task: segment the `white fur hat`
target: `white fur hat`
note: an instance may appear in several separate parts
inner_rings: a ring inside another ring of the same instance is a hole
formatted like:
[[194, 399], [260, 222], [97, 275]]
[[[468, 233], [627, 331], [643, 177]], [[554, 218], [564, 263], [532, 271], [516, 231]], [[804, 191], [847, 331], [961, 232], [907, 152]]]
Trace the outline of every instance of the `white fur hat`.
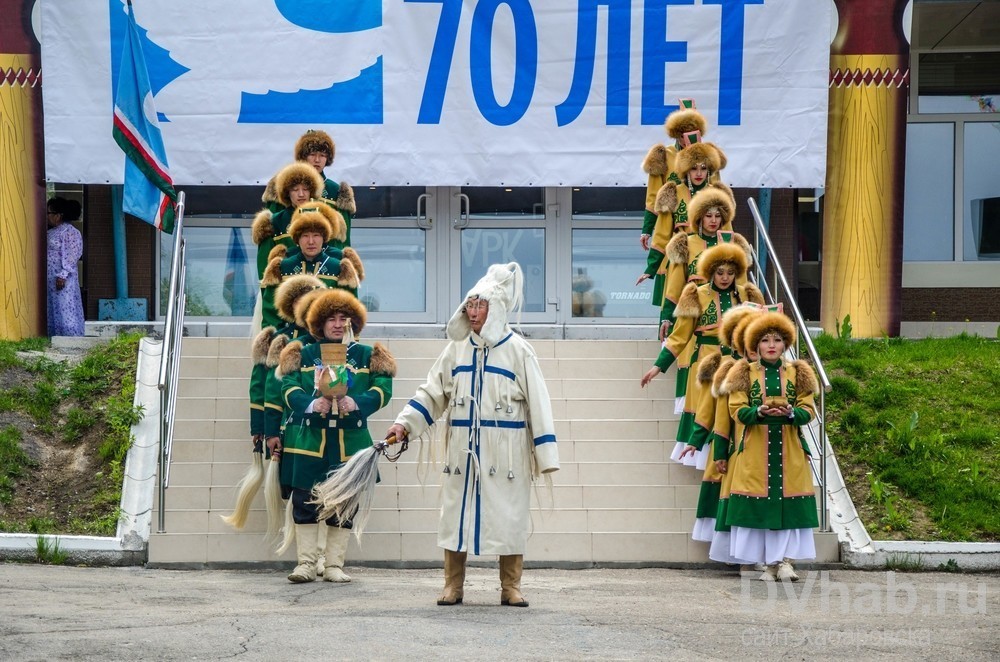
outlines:
[[468, 337], [471, 332], [471, 325], [465, 311], [466, 303], [471, 299], [482, 299], [489, 302], [489, 311], [480, 335], [487, 346], [495, 345], [506, 335], [511, 312], [519, 314], [523, 305], [523, 273], [518, 263], [511, 262], [506, 264], [495, 264], [490, 266], [485, 276], [471, 288], [449, 321], [446, 329], [449, 339], [459, 341]]

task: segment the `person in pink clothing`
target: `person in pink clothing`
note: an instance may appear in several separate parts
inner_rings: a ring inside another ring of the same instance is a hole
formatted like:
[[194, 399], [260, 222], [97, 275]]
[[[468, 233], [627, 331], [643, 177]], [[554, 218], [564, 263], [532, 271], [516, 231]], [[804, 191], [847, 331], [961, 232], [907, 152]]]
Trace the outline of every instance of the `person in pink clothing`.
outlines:
[[83, 254], [83, 241], [81, 233], [69, 222], [79, 220], [81, 213], [81, 207], [79, 202], [56, 196], [47, 202], [47, 217], [49, 228], [47, 235], [47, 330], [49, 336], [84, 336], [84, 314], [77, 265]]

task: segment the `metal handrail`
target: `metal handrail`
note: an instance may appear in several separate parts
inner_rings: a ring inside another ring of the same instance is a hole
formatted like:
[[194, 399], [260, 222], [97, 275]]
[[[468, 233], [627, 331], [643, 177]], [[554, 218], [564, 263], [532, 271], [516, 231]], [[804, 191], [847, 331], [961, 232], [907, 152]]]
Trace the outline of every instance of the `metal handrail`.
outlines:
[[[756, 201], [752, 198], [747, 198], [754, 224], [755, 250], [763, 244], [770, 259], [774, 275], [774, 290], [780, 285], [798, 330], [798, 342], [804, 341], [809, 355], [811, 358], [821, 385], [818, 410], [819, 428], [819, 439], [816, 445], [819, 451], [819, 481], [823, 497], [820, 509], [820, 531], [830, 531], [826, 503], [827, 472], [826, 467], [826, 449], [825, 394], [831, 391], [832, 387], [820, 357], [816, 349], [797, 303], [795, 294], [788, 283], [773, 245], [770, 240], [767, 230], [763, 223]], [[765, 274], [761, 272], [759, 262], [754, 260], [758, 283], [765, 283]], [[772, 303], [777, 303], [776, 292], [764, 287]], [[796, 356], [800, 355], [799, 348], [795, 347]]]
[[167, 304], [167, 313], [164, 324], [163, 341], [158, 382], [160, 397], [160, 437], [158, 467], [158, 533], [165, 533], [165, 497], [169, 479], [170, 456], [172, 443], [179, 371], [185, 307], [185, 241], [183, 237], [183, 224], [185, 204], [185, 193], [180, 191], [176, 208], [176, 221], [173, 238], [173, 248]]

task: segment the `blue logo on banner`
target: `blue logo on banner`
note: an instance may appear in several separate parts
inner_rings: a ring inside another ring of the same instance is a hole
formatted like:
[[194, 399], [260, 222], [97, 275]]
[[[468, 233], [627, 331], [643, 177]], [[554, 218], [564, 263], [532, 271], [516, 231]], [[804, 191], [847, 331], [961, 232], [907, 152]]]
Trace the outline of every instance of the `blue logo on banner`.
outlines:
[[[380, 55], [374, 63], [363, 69], [354, 78], [336, 82], [326, 89], [289, 92], [270, 91], [263, 94], [242, 92], [237, 123], [285, 124], [381, 124], [383, 120], [383, 61]], [[304, 30], [335, 35], [359, 32], [382, 27], [382, 0], [274, 0], [275, 8], [288, 22]], [[171, 58], [169, 51], [150, 39], [147, 30], [138, 25], [148, 68], [153, 95], [190, 70]], [[110, 15], [112, 86], [118, 78], [117, 70], [126, 27], [126, 17], [121, 0], [109, 0]], [[169, 121], [169, 117], [159, 113], [160, 122]], [[321, 69], [324, 62], [318, 61], [311, 64]], [[191, 106], [196, 112], [197, 100], [191, 99]]]

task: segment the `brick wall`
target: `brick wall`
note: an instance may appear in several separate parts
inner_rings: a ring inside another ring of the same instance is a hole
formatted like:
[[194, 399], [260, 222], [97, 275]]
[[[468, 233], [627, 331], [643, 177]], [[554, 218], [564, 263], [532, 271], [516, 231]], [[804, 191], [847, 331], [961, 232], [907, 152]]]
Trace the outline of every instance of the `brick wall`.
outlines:
[[[116, 299], [115, 260], [112, 230], [111, 186], [92, 185], [85, 188], [86, 210], [84, 229], [85, 317], [89, 320], [96, 320], [98, 316], [98, 299]], [[127, 215], [125, 219], [128, 286], [128, 297], [147, 299], [147, 309], [150, 320], [154, 318], [155, 252], [156, 230], [150, 225]]]

